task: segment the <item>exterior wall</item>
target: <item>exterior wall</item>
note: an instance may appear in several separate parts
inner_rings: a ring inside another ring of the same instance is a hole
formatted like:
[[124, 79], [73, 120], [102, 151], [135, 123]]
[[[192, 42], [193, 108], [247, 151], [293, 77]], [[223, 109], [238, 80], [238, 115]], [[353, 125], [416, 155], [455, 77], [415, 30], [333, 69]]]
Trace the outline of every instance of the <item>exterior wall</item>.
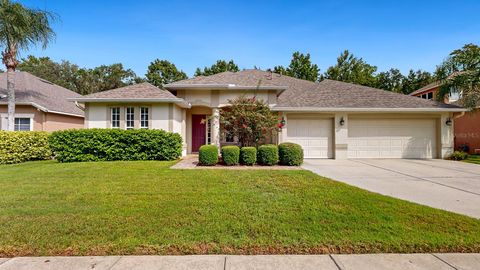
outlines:
[[471, 154], [475, 154], [475, 149], [479, 149], [477, 152], [478, 154], [480, 150], [480, 108], [470, 112], [466, 112], [464, 116], [461, 117], [454, 120], [455, 145], [456, 149], [464, 144], [468, 144]]
[[176, 132], [182, 135], [184, 132], [184, 109], [181, 108], [171, 103], [164, 103], [150, 104], [136, 103], [132, 104], [124, 103], [90, 103], [85, 105], [85, 116], [86, 114], [85, 125], [86, 128], [110, 128], [111, 124], [110, 107], [120, 107], [120, 128], [125, 128], [125, 108], [130, 107], [134, 107], [135, 117], [135, 128], [140, 128], [140, 107], [149, 107], [149, 127], [153, 129], [161, 129], [172, 132]]
[[168, 120], [172, 118], [170, 116], [171, 110], [169, 104], [162, 103], [164, 104], [156, 104], [151, 106], [151, 123], [152, 123], [151, 127], [154, 129], [162, 129], [168, 131], [172, 131], [172, 123]]
[[79, 129], [84, 127], [84, 118], [82, 117], [78, 117], [58, 114], [48, 113], [44, 113], [45, 119], [45, 121], [43, 125], [43, 130], [46, 131], [52, 131], [68, 129], [73, 129], [71, 128]]
[[264, 101], [271, 105], [275, 105], [277, 100], [276, 93], [274, 90], [259, 90], [255, 91], [251, 90], [197, 90], [181, 90], [177, 91], [177, 96], [182, 98], [189, 102], [194, 106], [220, 107], [228, 105], [228, 101], [244, 94], [247, 97], [252, 97], [256, 96], [260, 100]]
[[106, 128], [108, 127], [107, 120], [107, 116], [108, 110], [106, 106], [108, 106], [105, 104], [86, 104], [85, 107], [85, 128]]
[[[84, 127], [84, 118], [59, 114], [51, 113], [46, 113], [30, 105], [17, 105], [15, 108], [15, 113], [22, 116], [31, 115], [33, 116], [32, 121], [33, 126], [32, 131], [52, 131], [75, 128], [80, 128]], [[7, 114], [7, 105], [0, 105], [0, 114]], [[1, 125], [3, 121], [0, 121], [0, 129], [7, 129]]]

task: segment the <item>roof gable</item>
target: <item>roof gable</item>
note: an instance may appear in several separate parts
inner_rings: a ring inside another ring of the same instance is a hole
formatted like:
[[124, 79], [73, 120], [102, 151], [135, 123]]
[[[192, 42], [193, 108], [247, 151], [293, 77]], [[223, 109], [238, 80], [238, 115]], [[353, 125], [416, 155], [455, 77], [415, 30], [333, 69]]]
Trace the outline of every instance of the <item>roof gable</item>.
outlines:
[[145, 82], [145, 83], [136, 84], [105, 91], [103, 91], [84, 96], [81, 98], [89, 98], [96, 99], [94, 98], [103, 99], [149, 99], [176, 99], [178, 98], [168, 91], [159, 88], [149, 83]]

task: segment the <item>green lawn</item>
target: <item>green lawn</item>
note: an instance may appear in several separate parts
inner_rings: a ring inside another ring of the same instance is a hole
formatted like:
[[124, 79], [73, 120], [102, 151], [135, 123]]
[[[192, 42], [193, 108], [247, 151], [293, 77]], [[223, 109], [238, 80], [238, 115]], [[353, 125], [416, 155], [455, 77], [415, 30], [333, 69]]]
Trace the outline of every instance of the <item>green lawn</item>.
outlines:
[[409, 252], [446, 251], [453, 252], [480, 252], [480, 220], [426, 207], [376, 194], [317, 176], [307, 171], [213, 170], [170, 170], [171, 162], [112, 162], [63, 164], [52, 161], [0, 166], [0, 256], [29, 255], [93, 255], [116, 254], [191, 254], [222, 253], [235, 254], [294, 253]]
[[467, 162], [476, 164], [480, 164], [480, 155], [469, 155], [467, 159], [464, 161]]

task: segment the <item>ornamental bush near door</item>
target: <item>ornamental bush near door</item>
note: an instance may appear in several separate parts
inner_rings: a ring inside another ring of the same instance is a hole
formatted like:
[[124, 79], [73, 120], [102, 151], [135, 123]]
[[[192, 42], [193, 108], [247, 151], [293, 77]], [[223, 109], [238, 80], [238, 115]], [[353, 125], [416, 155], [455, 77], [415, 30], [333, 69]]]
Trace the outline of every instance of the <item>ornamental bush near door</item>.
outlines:
[[263, 145], [258, 148], [257, 159], [258, 163], [262, 165], [272, 166], [277, 164], [279, 159], [278, 152], [278, 147], [275, 145], [269, 144], [271, 145]]
[[221, 150], [222, 158], [223, 162], [228, 166], [238, 165], [239, 164], [240, 152], [240, 148], [237, 146], [223, 146]]
[[214, 145], [202, 145], [199, 149], [199, 161], [200, 165], [209, 166], [213, 166], [217, 164], [218, 162], [218, 147]]
[[8, 131], [0, 131], [0, 164], [10, 164], [23, 162], [33, 160], [42, 160], [51, 158], [52, 153], [48, 144], [49, 133], [45, 132], [31, 131], [20, 131], [16, 132]]
[[108, 129], [69, 129], [71, 130], [56, 131], [51, 134], [49, 142], [56, 159], [61, 162], [103, 161], [126, 160], [173, 160], [181, 157], [182, 145], [182, 139], [179, 134], [158, 130], [135, 129], [133, 130]]
[[285, 142], [287, 143], [283, 143], [279, 144], [278, 148], [279, 156], [279, 162], [281, 165], [294, 166], [300, 166], [303, 162], [303, 150], [301, 146], [297, 144], [293, 143]]
[[240, 155], [241, 163], [245, 165], [251, 166], [255, 164], [257, 160], [257, 149], [254, 147], [242, 147], [241, 150]]

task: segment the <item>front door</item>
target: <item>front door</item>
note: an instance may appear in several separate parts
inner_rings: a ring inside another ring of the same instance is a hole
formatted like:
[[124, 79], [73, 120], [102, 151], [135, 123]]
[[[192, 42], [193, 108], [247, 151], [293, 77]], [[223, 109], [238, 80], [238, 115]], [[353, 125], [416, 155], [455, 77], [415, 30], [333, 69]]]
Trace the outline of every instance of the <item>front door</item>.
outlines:
[[198, 152], [200, 147], [206, 143], [206, 115], [192, 115], [192, 152]]

